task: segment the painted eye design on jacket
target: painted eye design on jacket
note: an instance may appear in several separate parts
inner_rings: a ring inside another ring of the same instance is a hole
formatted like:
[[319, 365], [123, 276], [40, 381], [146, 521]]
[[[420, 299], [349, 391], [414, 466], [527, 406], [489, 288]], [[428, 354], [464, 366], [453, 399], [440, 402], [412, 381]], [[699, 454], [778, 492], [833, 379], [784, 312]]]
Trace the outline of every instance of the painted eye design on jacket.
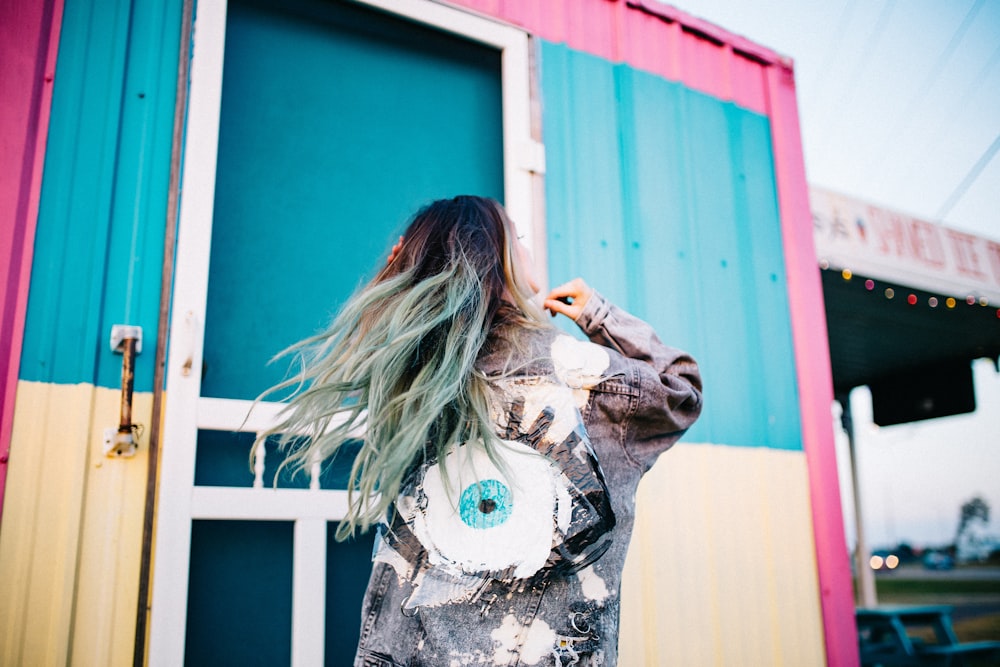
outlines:
[[459, 503], [460, 519], [469, 527], [477, 529], [486, 529], [493, 528], [502, 524], [510, 518], [513, 508], [513, 500], [510, 488], [505, 484], [495, 479], [490, 479], [468, 485], [462, 494]]
[[563, 574], [580, 570], [600, 558], [610, 546], [615, 522], [604, 477], [586, 433], [571, 387], [543, 377], [496, 382], [497, 399], [491, 407], [500, 441], [489, 455], [480, 441], [457, 445], [441, 458], [425, 461], [412, 472], [395, 502], [395, 509], [374, 555], [375, 561], [390, 564], [400, 578], [411, 581], [413, 589], [405, 604], [405, 610], [471, 599], [487, 580], [509, 581], [531, 577], [546, 569]]
[[[495, 453], [503, 463], [498, 467], [481, 447], [467, 444], [457, 447], [440, 461], [428, 466], [419, 485], [414, 503], [398, 505], [408, 526], [427, 552], [429, 563], [466, 575], [507, 572], [518, 578], [531, 576], [544, 566], [558, 538], [554, 525], [554, 517], [567, 523], [572, 504], [566, 480], [548, 459], [523, 443], [505, 440]], [[451, 488], [461, 490], [457, 498], [454, 491], [448, 493], [444, 480], [446, 474], [452, 482]], [[516, 481], [510, 481], [501, 468], [516, 472]]]

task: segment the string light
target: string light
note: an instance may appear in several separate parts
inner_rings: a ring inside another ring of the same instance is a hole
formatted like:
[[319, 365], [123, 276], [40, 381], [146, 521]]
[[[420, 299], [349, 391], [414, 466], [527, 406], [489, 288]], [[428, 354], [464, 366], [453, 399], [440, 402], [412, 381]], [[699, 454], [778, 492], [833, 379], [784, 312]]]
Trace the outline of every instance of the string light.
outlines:
[[[952, 310], [958, 306], [958, 300], [954, 297], [944, 297], [940, 299], [936, 296], [929, 296], [926, 301], [927, 305], [931, 308], [937, 308], [942, 302], [947, 309]], [[990, 306], [990, 299], [985, 296], [977, 296], [973, 294], [967, 294], [964, 300], [968, 306], [979, 305], [983, 307]], [[911, 292], [906, 295], [906, 302], [913, 307], [919, 304], [921, 298], [915, 293]], [[854, 276], [853, 270], [849, 268], [844, 268], [839, 271], [842, 278], [845, 282], [851, 281]], [[874, 292], [877, 286], [876, 280], [868, 278], [864, 280], [864, 286], [867, 291]], [[896, 296], [894, 287], [885, 287], [883, 294], [887, 300], [892, 300]], [[819, 262], [821, 269], [826, 270], [830, 268], [829, 262], [824, 259]], [[1000, 319], [1000, 307], [996, 311], [997, 318]]]

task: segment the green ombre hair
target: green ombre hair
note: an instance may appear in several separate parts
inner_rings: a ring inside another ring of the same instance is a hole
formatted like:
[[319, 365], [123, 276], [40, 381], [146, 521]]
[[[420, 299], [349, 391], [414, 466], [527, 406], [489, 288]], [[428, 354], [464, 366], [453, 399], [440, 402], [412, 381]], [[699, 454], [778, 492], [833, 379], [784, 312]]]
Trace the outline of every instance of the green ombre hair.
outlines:
[[469, 195], [433, 202], [418, 212], [405, 232], [403, 244], [389, 264], [343, 306], [327, 330], [292, 347], [279, 355], [294, 354], [300, 367], [294, 377], [267, 392], [295, 389], [276, 426], [258, 437], [255, 448], [274, 435], [287, 455], [282, 466], [295, 472], [331, 458], [351, 439], [363, 439], [348, 476], [348, 513], [336, 532], [340, 540], [383, 520], [412, 467], [427, 458], [442, 460], [449, 449], [460, 443], [481, 443], [492, 460], [500, 443], [489, 415], [489, 381], [475, 366], [482, 351], [509, 327], [549, 327], [535, 303], [517, 256], [516, 233], [502, 206], [494, 200]]

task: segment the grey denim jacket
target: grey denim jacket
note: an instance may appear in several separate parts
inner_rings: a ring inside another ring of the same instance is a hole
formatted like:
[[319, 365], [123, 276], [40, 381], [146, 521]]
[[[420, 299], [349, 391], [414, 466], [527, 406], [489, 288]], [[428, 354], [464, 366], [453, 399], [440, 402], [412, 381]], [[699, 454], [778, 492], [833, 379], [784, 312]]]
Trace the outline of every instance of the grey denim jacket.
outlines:
[[[701, 379], [697, 365], [686, 353], [662, 344], [650, 326], [594, 293], [576, 322], [592, 342], [580, 341], [555, 329], [519, 330], [517, 344], [498, 345], [480, 360], [479, 369], [493, 380], [492, 415], [506, 447], [492, 460], [478, 448], [461, 445], [443, 461], [426, 461], [418, 466], [396, 501], [392, 520], [381, 528], [364, 603], [356, 667], [447, 667], [462, 665], [617, 665], [620, 580], [634, 521], [635, 492], [641, 476], [693, 423], [702, 410]], [[452, 486], [445, 487], [443, 468]]]

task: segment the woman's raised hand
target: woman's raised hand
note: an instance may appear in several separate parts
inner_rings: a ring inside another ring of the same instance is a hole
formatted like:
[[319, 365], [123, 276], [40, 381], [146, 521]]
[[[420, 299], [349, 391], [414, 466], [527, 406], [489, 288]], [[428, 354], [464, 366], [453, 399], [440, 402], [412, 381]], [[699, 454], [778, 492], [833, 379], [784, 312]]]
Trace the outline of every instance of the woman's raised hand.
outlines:
[[594, 290], [581, 278], [576, 278], [571, 281], [552, 289], [545, 299], [544, 306], [554, 316], [559, 312], [575, 321], [579, 316]]

